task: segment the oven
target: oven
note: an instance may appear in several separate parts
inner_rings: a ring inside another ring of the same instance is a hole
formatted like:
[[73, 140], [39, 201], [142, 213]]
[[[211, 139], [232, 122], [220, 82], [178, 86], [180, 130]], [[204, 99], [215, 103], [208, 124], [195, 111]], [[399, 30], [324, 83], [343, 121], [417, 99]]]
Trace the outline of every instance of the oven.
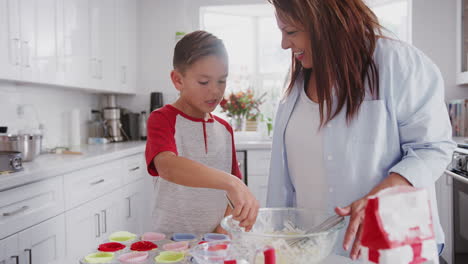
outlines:
[[453, 177], [453, 264], [464, 264], [468, 263], [468, 149], [458, 149], [453, 153], [452, 163], [447, 173]]

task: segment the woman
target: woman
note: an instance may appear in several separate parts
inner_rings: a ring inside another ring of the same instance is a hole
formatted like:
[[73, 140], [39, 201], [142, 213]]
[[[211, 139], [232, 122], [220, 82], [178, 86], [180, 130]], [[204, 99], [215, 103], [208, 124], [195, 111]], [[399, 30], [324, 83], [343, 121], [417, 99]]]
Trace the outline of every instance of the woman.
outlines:
[[367, 197], [387, 187], [406, 185], [427, 189], [430, 197], [437, 243], [442, 247], [444, 239], [438, 215], [434, 183], [442, 174], [451, 157], [455, 145], [451, 138], [451, 128], [444, 100], [444, 82], [438, 69], [420, 50], [399, 41], [383, 37], [376, 17], [362, 0], [268, 0], [275, 6], [278, 26], [282, 33], [282, 48], [291, 50], [293, 54], [290, 82], [277, 113], [274, 134], [268, 196], [268, 207], [300, 207], [331, 210], [342, 216], [350, 216], [343, 240], [343, 248], [350, 251], [350, 258], [355, 259], [359, 256], [361, 224]]

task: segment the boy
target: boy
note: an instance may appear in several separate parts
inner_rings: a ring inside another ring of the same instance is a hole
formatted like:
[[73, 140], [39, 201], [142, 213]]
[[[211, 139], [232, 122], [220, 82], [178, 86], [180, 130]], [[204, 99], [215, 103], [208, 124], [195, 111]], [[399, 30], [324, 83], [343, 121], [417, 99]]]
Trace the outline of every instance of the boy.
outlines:
[[[196, 31], [187, 35], [178, 42], [175, 48], [173, 62], [174, 69], [171, 73], [171, 79], [180, 96], [175, 103], [152, 112], [148, 121], [148, 136], [146, 148], [146, 158], [148, 171], [151, 175], [160, 177], [155, 178], [156, 203], [153, 212], [153, 229], [163, 233], [181, 232], [198, 233], [223, 232], [219, 225], [224, 216], [232, 213], [234, 219], [239, 220], [241, 225], [249, 231], [255, 221], [259, 206], [255, 198], [244, 183], [240, 180], [241, 176], [237, 163], [232, 129], [227, 122], [211, 114], [223, 98], [228, 72], [228, 57], [223, 42], [206, 31]], [[235, 206], [232, 212], [227, 205], [226, 193]]]

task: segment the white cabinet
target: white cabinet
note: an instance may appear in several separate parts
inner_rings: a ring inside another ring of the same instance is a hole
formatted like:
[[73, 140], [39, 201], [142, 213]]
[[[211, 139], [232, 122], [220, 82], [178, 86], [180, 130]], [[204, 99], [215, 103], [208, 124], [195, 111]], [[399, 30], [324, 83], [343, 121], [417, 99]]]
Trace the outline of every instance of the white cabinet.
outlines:
[[65, 263], [65, 224], [64, 215], [62, 214], [46, 221], [38, 224], [18, 233], [4, 239], [0, 241], [0, 263], [5, 264], [33, 264], [60, 264]]
[[90, 4], [89, 10], [90, 22], [90, 39], [91, 55], [90, 59], [91, 71], [91, 87], [96, 89], [105, 90], [110, 90], [114, 88], [115, 68], [115, 25], [115, 0], [94, 0], [89, 2]]
[[20, 254], [18, 236], [16, 233], [15, 235], [8, 237], [4, 239], [0, 240], [0, 263], [5, 264], [19, 264], [19, 260]]
[[136, 90], [136, 60], [137, 52], [136, 41], [137, 37], [136, 30], [136, 23], [137, 3], [133, 0], [117, 0], [116, 5], [117, 23], [116, 32], [116, 71], [117, 75], [115, 79], [118, 82], [116, 87], [120, 92], [127, 93], [134, 93]]
[[57, 85], [89, 89], [108, 92], [127, 93], [135, 93], [136, 83], [136, 0], [0, 0], [0, 79]]
[[121, 207], [122, 189], [116, 191], [85, 204], [65, 213], [66, 217], [67, 247], [67, 263], [76, 263], [82, 257], [90, 253], [95, 251], [95, 247], [106, 240], [111, 233], [122, 230], [122, 211]]
[[62, 5], [62, 0], [20, 0], [20, 29], [22, 58], [21, 81], [45, 83], [54, 84], [58, 84], [58, 79], [61, 71], [59, 64], [58, 46], [62, 44], [58, 37], [61, 21], [58, 20]]
[[[6, 191], [0, 192], [0, 227], [0, 238], [5, 237], [59, 214], [64, 211], [63, 192], [63, 181], [61, 175], [51, 179], [26, 185]], [[5, 226], [8, 228], [3, 228]]]
[[125, 172], [123, 164], [126, 160], [118, 160], [80, 170], [70, 173], [64, 176], [65, 202], [65, 206], [67, 210], [71, 209], [81, 204], [101, 196], [121, 187], [122, 185], [122, 174]]
[[21, 42], [19, 34], [19, 13], [17, 0], [0, 0], [0, 79], [7, 79], [18, 80], [20, 75], [20, 48]]
[[140, 234], [147, 231], [143, 229], [144, 213], [151, 208], [147, 205], [152, 203], [145, 198], [145, 180], [140, 180], [124, 187], [124, 194], [122, 202], [123, 222], [123, 230], [129, 231], [138, 234]]
[[28, 184], [0, 192], [0, 264], [52, 264], [77, 263], [80, 258], [96, 250], [96, 245], [106, 241], [111, 233], [122, 230], [127, 230], [138, 234], [149, 230], [150, 199], [152, 190], [151, 177], [147, 176], [144, 169], [143, 154], [139, 154], [105, 162], [105, 163], [41, 181]]
[[27, 229], [18, 234], [19, 241], [20, 257], [21, 263], [36, 264], [60, 264], [65, 263], [65, 222], [64, 215], [62, 214], [51, 219]]
[[63, 57], [65, 70], [65, 85], [75, 87], [88, 88], [91, 84], [91, 71], [90, 58], [91, 54], [89, 42], [90, 27], [89, 16], [89, 0], [64, 0], [64, 31], [63, 35], [64, 39], [64, 53]]
[[259, 202], [261, 207], [266, 207], [266, 202], [268, 185], [269, 167], [270, 165], [271, 151], [272, 150], [268, 149], [263, 150], [247, 150], [247, 176], [248, 186]]
[[57, 84], [62, 72], [59, 66], [59, 52], [61, 43], [59, 37], [60, 22], [59, 17], [62, 0], [21, 0], [17, 1], [9, 0], [2, 0], [0, 3], [0, 25], [1, 29], [0, 34], [0, 78], [5, 79], [33, 82]]

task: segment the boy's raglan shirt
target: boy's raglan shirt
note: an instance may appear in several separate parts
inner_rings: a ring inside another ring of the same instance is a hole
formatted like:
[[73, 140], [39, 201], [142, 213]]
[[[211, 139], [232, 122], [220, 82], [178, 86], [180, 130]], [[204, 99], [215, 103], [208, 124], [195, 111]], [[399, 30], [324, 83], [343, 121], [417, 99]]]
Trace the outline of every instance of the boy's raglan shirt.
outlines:
[[[161, 152], [170, 151], [177, 155], [226, 172], [242, 178], [237, 162], [232, 129], [228, 123], [222, 119], [215, 116], [207, 120], [190, 117], [169, 104], [152, 112], [148, 120], [148, 134], [145, 154], [148, 172], [153, 176], [160, 176], [153, 163], [154, 158]], [[155, 177], [155, 204], [153, 212], [153, 230], [161, 232], [180, 232], [203, 233], [212, 232], [223, 218], [227, 203], [225, 196], [225, 191], [205, 188], [192, 188], [172, 183], [160, 177]]]

